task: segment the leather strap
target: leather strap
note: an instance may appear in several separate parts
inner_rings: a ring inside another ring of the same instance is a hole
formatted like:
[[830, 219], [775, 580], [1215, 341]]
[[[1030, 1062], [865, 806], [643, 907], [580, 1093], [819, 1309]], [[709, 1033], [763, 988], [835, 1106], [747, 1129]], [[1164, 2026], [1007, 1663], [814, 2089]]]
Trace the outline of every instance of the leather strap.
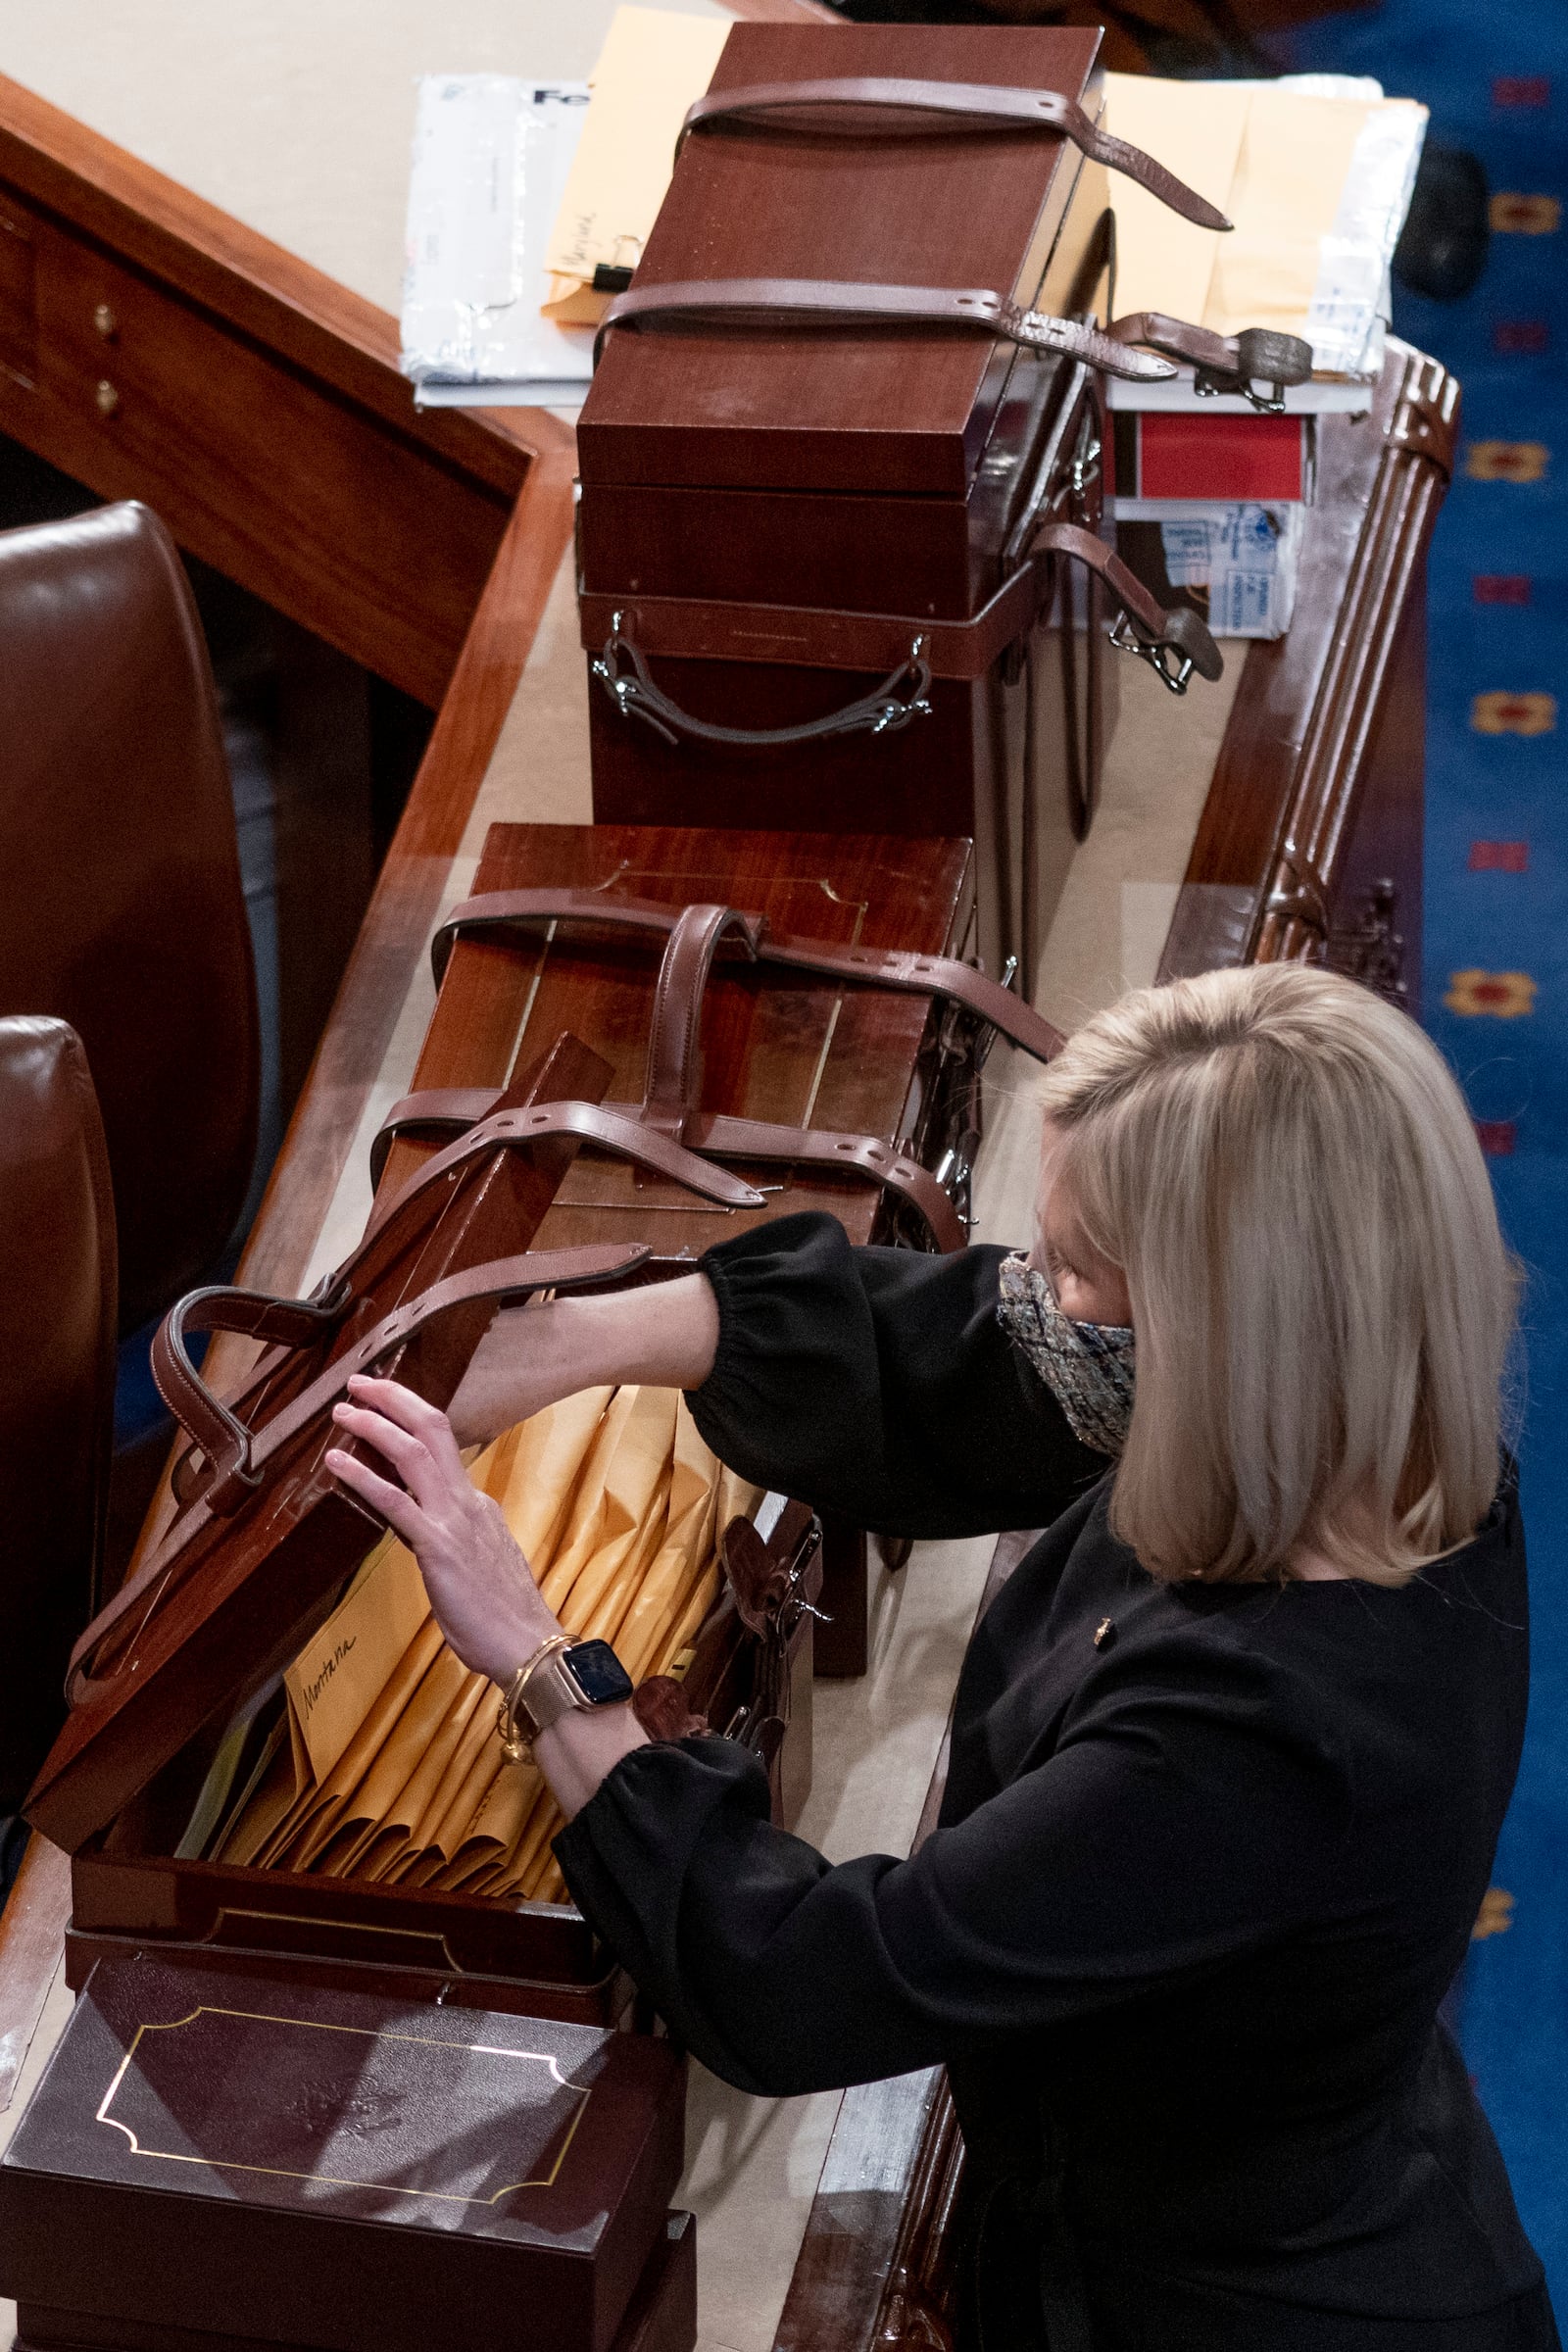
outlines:
[[[805, 1164], [871, 1180], [907, 1200], [923, 1219], [940, 1249], [947, 1250], [962, 1246], [966, 1237], [950, 1196], [933, 1175], [909, 1156], [875, 1138], [696, 1112], [688, 1113], [682, 1128], [686, 1148], [717, 1158], [775, 1164]], [[453, 1089], [412, 1094], [392, 1106], [371, 1150], [383, 1159], [392, 1142], [404, 1134], [459, 1133], [487, 1118], [497, 1098], [493, 1091]]]
[[[684, 907], [605, 896], [590, 890], [531, 890], [483, 895], [457, 907], [437, 934], [431, 950], [439, 988], [454, 941], [466, 932], [563, 920], [666, 936], [651, 1024], [644, 1103], [630, 1111], [631, 1120], [698, 1152], [719, 1159], [808, 1166], [871, 1181], [906, 1201], [920, 1216], [939, 1250], [962, 1248], [966, 1232], [949, 1194], [914, 1157], [884, 1139], [707, 1113], [701, 1109], [700, 1027], [703, 997], [715, 954], [726, 939], [738, 938], [749, 960], [955, 1002], [1043, 1060], [1060, 1049], [1061, 1035], [1006, 991], [956, 959], [808, 942], [773, 941], [765, 917], [704, 902]], [[493, 1119], [494, 1095], [478, 1089], [408, 1096], [393, 1108], [372, 1149], [372, 1166], [379, 1165], [396, 1134], [471, 1126], [476, 1135]]]
[[938, 1250], [947, 1254], [966, 1246], [968, 1235], [952, 1199], [936, 1177], [909, 1154], [878, 1138], [695, 1112], [686, 1120], [685, 1141], [694, 1149], [725, 1158], [783, 1165], [806, 1165], [874, 1183], [906, 1201], [923, 1220]]
[[189, 1293], [175, 1302], [155, 1331], [150, 1353], [151, 1371], [160, 1396], [209, 1464], [215, 1489], [224, 1497], [213, 1505], [223, 1516], [260, 1484], [251, 1469], [251, 1433], [202, 1380], [190, 1358], [189, 1337], [220, 1331], [256, 1338], [291, 1349], [311, 1345], [334, 1332], [354, 1301], [343, 1285], [324, 1300], [288, 1299], [228, 1286], [211, 1286]]
[[738, 936], [750, 959], [756, 958], [762, 926], [760, 918], [748, 916], [721, 904], [693, 904], [679, 912], [661, 962], [651, 1018], [642, 1121], [677, 1143], [685, 1140], [686, 1122], [701, 1101], [700, 1028], [703, 1000], [713, 957], [722, 939]]
[[1185, 219], [1210, 230], [1227, 230], [1232, 224], [1225, 216], [1144, 151], [1099, 128], [1076, 102], [1060, 91], [887, 77], [837, 77], [814, 80], [755, 85], [707, 93], [687, 111], [676, 152], [693, 131], [721, 121], [739, 118], [763, 119], [775, 113], [846, 108], [888, 110], [956, 120], [975, 129], [1037, 130], [1063, 136], [1088, 157], [1130, 177]]
[[612, 634], [589, 667], [624, 718], [638, 717], [670, 745], [684, 739], [750, 748], [794, 745], [859, 732], [880, 735], [897, 732], [913, 717], [931, 715], [926, 694], [931, 673], [923, 658], [923, 636], [917, 633], [904, 662], [873, 691], [823, 716], [782, 728], [749, 729], [719, 725], [684, 710], [655, 684], [641, 650], [620, 632], [618, 611], [612, 617]]
[[[368, 1371], [390, 1350], [403, 1346], [442, 1314], [483, 1298], [501, 1303], [544, 1290], [558, 1290], [623, 1279], [645, 1263], [651, 1252], [642, 1245], [616, 1245], [522, 1254], [478, 1265], [448, 1277], [383, 1318], [260, 1429], [243, 1435], [237, 1484], [222, 1470], [166, 1538], [156, 1553], [90, 1624], [73, 1650], [66, 1694], [76, 1706], [101, 1685], [83, 1672], [83, 1662], [153, 1593], [187, 1547], [192, 1530], [211, 1518], [232, 1515], [258, 1487], [270, 1461], [342, 1396], [352, 1375]], [[242, 1294], [263, 1310], [304, 1304]], [[204, 1390], [210, 1406], [219, 1402]], [[192, 1368], [189, 1380], [201, 1386]]]
[[770, 327], [781, 323], [955, 329], [1008, 340], [1022, 347], [1079, 359], [1106, 374], [1143, 383], [1173, 378], [1177, 371], [1170, 363], [1111, 338], [1093, 325], [1039, 313], [990, 290], [785, 278], [714, 279], [635, 284], [610, 304], [595, 339], [596, 366], [607, 334], [614, 327], [639, 327], [659, 320], [693, 319]]
[[[1051, 1060], [1063, 1045], [1062, 1035], [1007, 990], [957, 958], [771, 936], [765, 915], [746, 917], [755, 928], [755, 961], [812, 972], [837, 981], [876, 986], [956, 1003], [1038, 1060]], [[655, 934], [672, 932], [684, 910], [681, 906], [609, 895], [590, 889], [545, 888], [481, 894], [454, 907], [432, 939], [432, 968], [439, 989], [456, 940], [465, 934], [557, 922]]]
[[[613, 1105], [571, 1102], [498, 1111], [499, 1093], [491, 1093], [480, 1126], [463, 1120], [463, 1139], [427, 1161], [387, 1203], [375, 1202], [368, 1232], [375, 1233], [394, 1216], [401, 1216], [416, 1193], [426, 1190], [464, 1161], [493, 1148], [522, 1147], [559, 1137], [573, 1137], [731, 1208], [761, 1207], [761, 1197], [744, 1183], [709, 1165], [681, 1147], [673, 1133], [644, 1124], [636, 1115]], [[395, 1130], [390, 1119], [372, 1143], [370, 1157], [372, 1182], [378, 1184]], [[422, 1119], [405, 1118], [399, 1132], [447, 1129], [452, 1122], [428, 1111]], [[410, 1102], [436, 1102], [440, 1096], [407, 1098]]]
[[[648, 1257], [647, 1249], [630, 1245], [630, 1250], [601, 1248], [518, 1255], [487, 1262], [447, 1277], [395, 1309], [257, 1433], [242, 1426], [201, 1380], [184, 1348], [188, 1332], [224, 1330], [280, 1338], [289, 1324], [289, 1311], [308, 1304], [220, 1288], [190, 1295], [166, 1316], [154, 1341], [153, 1369], [163, 1399], [210, 1463], [214, 1474], [202, 1496], [215, 1516], [231, 1516], [256, 1490], [270, 1454], [310, 1417], [309, 1399], [336, 1394], [352, 1372], [361, 1371], [395, 1345], [402, 1346], [442, 1313], [474, 1300], [613, 1277]], [[334, 1309], [312, 1309], [309, 1338], [284, 1339], [293, 1348], [327, 1335], [353, 1301], [345, 1300]]]
[[[1189, 607], [1164, 609], [1115, 553], [1094, 533], [1074, 523], [1054, 521], [1043, 525], [1028, 543], [1031, 558], [1047, 552], [1080, 562], [1102, 577], [1121, 608], [1127, 631], [1111, 630], [1111, 642], [1148, 660], [1173, 693], [1184, 694], [1192, 671], [1211, 682], [1223, 675], [1223, 658], [1208, 628]], [[1165, 658], [1174, 653], [1174, 667]]]
[[579, 592], [581, 645], [598, 652], [612, 674], [594, 670], [619, 699], [614, 675], [636, 656], [649, 657], [752, 662], [888, 674], [870, 701], [887, 713], [883, 732], [893, 731], [914, 712], [906, 700], [900, 710], [891, 707], [906, 682], [918, 683], [910, 662], [915, 648], [931, 678], [972, 681], [984, 676], [1004, 652], [1033, 627], [1040, 604], [1039, 583], [1024, 564], [1015, 568], [978, 613], [964, 620], [853, 612], [837, 609], [755, 605], [723, 600]]
[[[1238, 394], [1262, 413], [1282, 413], [1285, 387], [1310, 380], [1313, 365], [1312, 345], [1302, 339], [1266, 329], [1250, 328], [1233, 337], [1223, 337], [1208, 329], [1158, 313], [1139, 312], [1111, 321], [1104, 330], [1106, 336], [1124, 343], [1143, 346], [1196, 367], [1196, 390], [1202, 395]], [[1256, 390], [1259, 383], [1270, 387], [1266, 396]]]
[[[978, 616], [959, 622], [667, 598], [625, 600], [586, 593], [580, 597], [583, 643], [591, 647], [604, 626], [610, 632], [590, 668], [624, 716], [642, 719], [672, 744], [682, 738], [752, 748], [808, 741], [857, 731], [890, 735], [931, 709], [926, 693], [933, 675], [968, 681], [980, 677], [1035, 625], [1050, 583], [1035, 559], [1048, 554], [1065, 555], [1097, 570], [1142, 632], [1130, 650], [1170, 646], [1204, 679], [1222, 675], [1223, 662], [1204, 623], [1186, 606], [1165, 611], [1106, 544], [1079, 525], [1053, 521], [1027, 539], [1023, 559]], [[715, 725], [680, 708], [651, 677], [647, 656], [858, 668], [879, 665], [901, 639], [909, 645], [905, 662], [873, 692], [825, 716], [788, 729], [745, 729]], [[1156, 662], [1167, 682], [1184, 691], [1187, 672], [1173, 672]], [[899, 700], [898, 687], [909, 677], [909, 699]]]

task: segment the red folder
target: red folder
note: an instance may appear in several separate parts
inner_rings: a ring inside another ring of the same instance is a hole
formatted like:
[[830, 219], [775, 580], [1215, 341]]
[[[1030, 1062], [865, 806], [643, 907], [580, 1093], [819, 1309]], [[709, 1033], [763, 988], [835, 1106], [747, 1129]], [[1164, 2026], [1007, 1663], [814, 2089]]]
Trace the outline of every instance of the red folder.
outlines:
[[[1309, 492], [1309, 418], [1297, 415], [1271, 416], [1139, 411], [1118, 416], [1117, 490], [1124, 497], [1208, 501], [1302, 501]], [[1126, 440], [1132, 441], [1130, 466], [1127, 462]]]

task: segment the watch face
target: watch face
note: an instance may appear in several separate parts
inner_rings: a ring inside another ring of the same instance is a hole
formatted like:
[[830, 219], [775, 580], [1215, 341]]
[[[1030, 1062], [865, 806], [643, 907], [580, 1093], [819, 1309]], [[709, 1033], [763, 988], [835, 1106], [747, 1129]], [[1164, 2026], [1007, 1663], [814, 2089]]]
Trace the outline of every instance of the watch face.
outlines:
[[632, 1683], [611, 1644], [600, 1639], [574, 1644], [564, 1654], [564, 1661], [587, 1701], [594, 1706], [629, 1700], [633, 1694]]

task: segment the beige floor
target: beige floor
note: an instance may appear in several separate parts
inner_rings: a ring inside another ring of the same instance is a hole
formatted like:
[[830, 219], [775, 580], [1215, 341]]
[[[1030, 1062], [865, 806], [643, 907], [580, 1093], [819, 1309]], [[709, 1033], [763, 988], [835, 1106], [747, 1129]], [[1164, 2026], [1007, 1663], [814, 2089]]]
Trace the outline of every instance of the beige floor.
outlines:
[[[613, 0], [0, 0], [0, 69], [389, 310], [397, 310], [414, 79], [420, 72], [486, 69], [572, 76], [589, 69]], [[1233, 661], [1226, 683], [1173, 707], [1149, 671], [1128, 663], [1103, 804], [1062, 890], [1040, 979], [1040, 1008], [1065, 1026], [1153, 972], [1240, 664]], [[919, 1545], [906, 1569], [877, 1592], [874, 1669], [866, 1684], [818, 1687], [816, 1787], [805, 1831], [830, 1857], [906, 1849], [929, 1776], [989, 1550], [988, 1543]], [[692, 2091], [685, 2196], [700, 2214], [700, 2328], [705, 2346], [767, 2352], [837, 2109], [837, 2094], [778, 2103], [750, 2100], [700, 2075]], [[461, 851], [442, 880], [446, 906], [466, 895], [490, 819], [575, 821], [588, 816], [584, 673], [564, 575]], [[980, 1239], [1022, 1240], [1029, 1234], [1038, 1127], [1031, 1072], [999, 1051], [988, 1073], [990, 1126], [979, 1177]], [[405, 1090], [432, 1002], [421, 974], [378, 1075], [360, 1139], [318, 1241], [317, 1267], [333, 1263], [359, 1236], [369, 1200], [365, 1150], [388, 1103]], [[2, 2145], [70, 2009], [58, 1983], [0, 2135]], [[0, 2303], [0, 2348], [13, 2342], [14, 2312]]]

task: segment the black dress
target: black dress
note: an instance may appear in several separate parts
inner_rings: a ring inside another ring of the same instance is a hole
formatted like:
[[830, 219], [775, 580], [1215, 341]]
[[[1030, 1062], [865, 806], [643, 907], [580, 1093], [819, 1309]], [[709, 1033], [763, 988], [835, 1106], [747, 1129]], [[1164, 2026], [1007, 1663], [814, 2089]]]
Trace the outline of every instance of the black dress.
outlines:
[[708, 1443], [746, 1476], [897, 1534], [947, 1536], [1050, 1524], [978, 1627], [959, 1681], [942, 1823], [913, 1859], [868, 1856], [837, 1867], [769, 1823], [765, 1776], [741, 1748], [717, 1738], [648, 1746], [623, 1759], [556, 1844], [571, 1893], [677, 2034], [713, 2072], [752, 2092], [792, 2094], [947, 2063], [968, 2153], [974, 2215], [966, 2331], [988, 2352], [1048, 2344], [1061, 2352], [1540, 2352], [1558, 2343], [1539, 2261], [1520, 2228], [1499, 2153], [1436, 2010], [1467, 1947], [1517, 1767], [1528, 1683], [1524, 1545], [1511, 1480], [1471, 1544], [1398, 1592], [1350, 1582], [1215, 1587], [1156, 1585], [1108, 1532], [1106, 1463], [1075, 1442], [1048, 1390], [995, 1321], [1000, 1250], [977, 1248], [948, 1258], [851, 1248], [831, 1218], [775, 1223], [708, 1254], [721, 1329], [713, 1374], [689, 1399]]

